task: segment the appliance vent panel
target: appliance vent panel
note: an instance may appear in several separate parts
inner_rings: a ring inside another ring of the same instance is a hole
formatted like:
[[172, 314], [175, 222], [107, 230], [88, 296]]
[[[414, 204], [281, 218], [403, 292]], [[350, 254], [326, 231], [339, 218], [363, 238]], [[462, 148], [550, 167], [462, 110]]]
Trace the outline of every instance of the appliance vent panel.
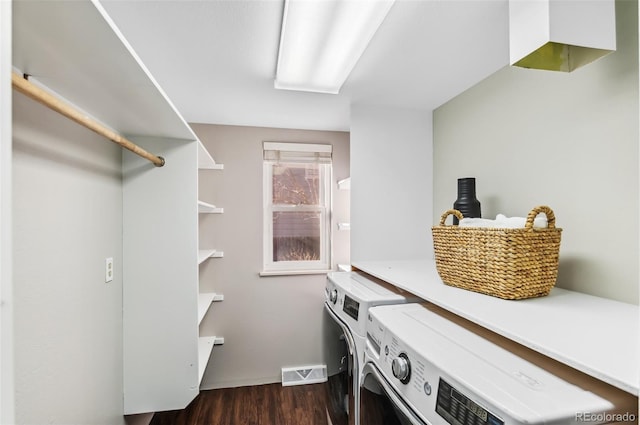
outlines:
[[282, 368], [282, 385], [285, 386], [308, 384], [326, 382], [327, 380], [327, 376], [326, 365], [316, 365], [314, 366], [309, 366], [286, 368]]

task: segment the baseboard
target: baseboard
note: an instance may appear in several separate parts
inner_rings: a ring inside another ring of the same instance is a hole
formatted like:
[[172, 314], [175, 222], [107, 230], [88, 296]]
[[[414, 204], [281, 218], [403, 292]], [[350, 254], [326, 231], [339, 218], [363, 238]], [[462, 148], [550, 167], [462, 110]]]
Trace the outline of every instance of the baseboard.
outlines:
[[201, 386], [200, 390], [209, 390], [227, 388], [231, 388], [249, 386], [270, 384], [277, 383], [281, 383], [281, 375], [275, 376], [255, 378], [234, 380], [222, 381], [217, 382], [206, 385]]

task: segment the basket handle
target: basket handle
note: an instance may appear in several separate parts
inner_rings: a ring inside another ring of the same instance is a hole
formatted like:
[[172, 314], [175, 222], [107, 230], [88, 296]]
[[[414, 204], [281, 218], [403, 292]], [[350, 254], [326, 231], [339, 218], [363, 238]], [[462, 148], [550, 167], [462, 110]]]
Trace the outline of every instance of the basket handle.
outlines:
[[545, 213], [547, 218], [547, 222], [548, 228], [553, 229], [555, 228], [555, 216], [551, 208], [547, 206], [537, 206], [532, 209], [529, 213], [526, 220], [525, 227], [526, 230], [533, 230], [534, 219], [541, 213]]
[[453, 215], [457, 217], [459, 221], [463, 219], [463, 215], [459, 210], [451, 209], [446, 211], [442, 214], [440, 221], [440, 226], [444, 226], [444, 224], [449, 215]]

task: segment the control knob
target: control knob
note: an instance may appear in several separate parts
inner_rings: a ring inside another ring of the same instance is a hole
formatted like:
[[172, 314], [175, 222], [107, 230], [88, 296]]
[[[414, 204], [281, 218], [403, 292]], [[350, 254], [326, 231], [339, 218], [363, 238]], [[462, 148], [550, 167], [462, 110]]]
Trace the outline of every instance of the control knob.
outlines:
[[400, 353], [398, 357], [394, 358], [392, 362], [392, 372], [395, 377], [400, 380], [403, 384], [407, 384], [409, 382], [411, 374], [411, 369], [410, 362], [408, 356], [404, 353]]
[[329, 300], [334, 304], [336, 304], [338, 296], [337, 291], [338, 290], [334, 289], [330, 292], [329, 296]]

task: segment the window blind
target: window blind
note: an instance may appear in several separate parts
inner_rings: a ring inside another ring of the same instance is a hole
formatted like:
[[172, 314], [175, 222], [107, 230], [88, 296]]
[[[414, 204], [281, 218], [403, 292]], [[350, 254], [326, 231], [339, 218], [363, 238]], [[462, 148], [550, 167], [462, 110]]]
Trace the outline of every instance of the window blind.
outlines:
[[310, 144], [296, 143], [274, 142], [263, 142], [263, 159], [267, 161], [291, 163], [291, 162], [322, 163], [331, 163], [332, 155], [332, 145], [324, 144]]

